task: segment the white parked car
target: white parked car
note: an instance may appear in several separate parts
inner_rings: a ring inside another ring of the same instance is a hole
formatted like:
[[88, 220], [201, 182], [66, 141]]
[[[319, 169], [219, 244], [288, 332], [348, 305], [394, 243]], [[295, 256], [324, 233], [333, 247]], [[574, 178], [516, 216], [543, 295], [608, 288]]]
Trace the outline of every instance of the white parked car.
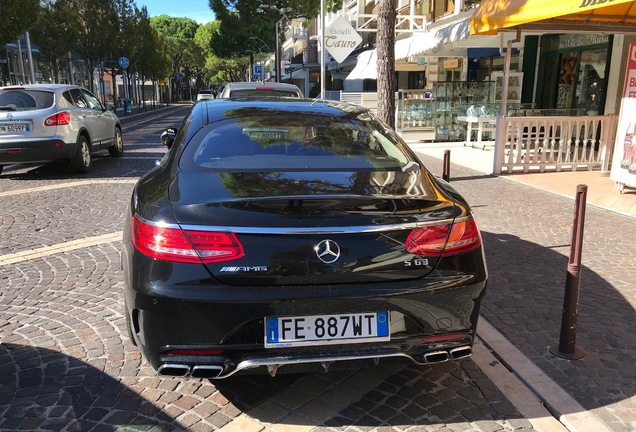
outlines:
[[200, 90], [198, 94], [197, 95], [197, 101], [205, 100], [209, 100], [214, 99], [214, 96], [210, 90]]

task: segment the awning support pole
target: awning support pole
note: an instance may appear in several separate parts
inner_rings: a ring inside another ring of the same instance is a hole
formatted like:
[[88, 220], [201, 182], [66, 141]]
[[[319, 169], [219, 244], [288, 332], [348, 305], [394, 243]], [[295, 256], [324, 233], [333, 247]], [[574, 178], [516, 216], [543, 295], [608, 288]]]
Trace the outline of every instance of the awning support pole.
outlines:
[[[506, 116], [508, 97], [509, 79], [512, 49], [512, 44], [521, 40], [521, 32], [518, 27], [515, 39], [508, 41], [505, 56], [505, 61], [502, 88], [501, 107], [497, 117], [495, 135], [495, 147], [494, 151], [495, 155], [493, 165], [493, 174], [497, 175], [501, 174], [501, 167], [503, 163], [503, 158], [505, 151], [505, 140], [507, 131], [504, 128], [504, 120]], [[503, 35], [500, 40], [500, 51], [501, 53], [503, 42]]]

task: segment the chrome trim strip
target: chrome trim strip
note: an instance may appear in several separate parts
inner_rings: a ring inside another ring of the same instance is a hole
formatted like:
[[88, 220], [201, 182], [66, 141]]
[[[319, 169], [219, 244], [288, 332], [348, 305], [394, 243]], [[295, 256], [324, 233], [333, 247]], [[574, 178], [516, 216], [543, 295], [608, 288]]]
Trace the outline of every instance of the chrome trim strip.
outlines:
[[[231, 232], [238, 234], [276, 234], [280, 235], [303, 234], [341, 234], [372, 233], [411, 229], [428, 226], [453, 223], [453, 219], [445, 219], [426, 222], [420, 222], [397, 224], [373, 226], [324, 227], [250, 227], [228, 226], [192, 225], [183, 225], [160, 222], [149, 221], [141, 217], [135, 216], [142, 222], [146, 224], [164, 228], [179, 229], [199, 231]], [[456, 221], [464, 220], [467, 218], [457, 218]]]
[[227, 378], [240, 371], [265, 366], [276, 366], [276, 369], [281, 366], [287, 365], [313, 363], [326, 363], [339, 361], [356, 360], [363, 360], [396, 357], [404, 357], [419, 365], [426, 365], [426, 362], [418, 362], [412, 357], [407, 354], [400, 352], [394, 352], [396, 353], [378, 354], [379, 353], [365, 355], [347, 356], [320, 357], [312, 358], [301, 358], [285, 357], [247, 360], [240, 362], [235, 369], [225, 374], [219, 375], [216, 379], [222, 379]]

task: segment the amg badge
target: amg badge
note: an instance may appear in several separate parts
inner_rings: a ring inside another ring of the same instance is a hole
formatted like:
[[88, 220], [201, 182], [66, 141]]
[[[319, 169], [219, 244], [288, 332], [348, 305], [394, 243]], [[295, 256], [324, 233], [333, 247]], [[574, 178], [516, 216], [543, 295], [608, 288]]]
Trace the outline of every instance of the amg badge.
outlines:
[[232, 273], [243, 272], [265, 272], [269, 269], [268, 268], [267, 266], [234, 266], [230, 267], [225, 267], [221, 268], [220, 272], [228, 272]]

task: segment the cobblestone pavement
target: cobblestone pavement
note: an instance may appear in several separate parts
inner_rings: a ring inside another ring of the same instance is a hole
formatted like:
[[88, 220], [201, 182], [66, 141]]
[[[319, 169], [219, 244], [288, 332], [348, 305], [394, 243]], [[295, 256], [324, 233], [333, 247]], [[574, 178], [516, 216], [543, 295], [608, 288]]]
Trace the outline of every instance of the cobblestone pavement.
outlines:
[[[584, 359], [572, 361], [555, 357], [548, 352], [548, 346], [558, 345], [574, 213], [574, 201], [501, 177], [495, 177], [458, 165], [452, 165], [451, 183], [472, 205], [484, 238], [489, 271], [489, 288], [481, 311], [483, 316], [585, 408], [600, 417], [612, 430], [621, 432], [636, 431], [636, 311], [636, 244], [633, 233], [636, 226], [636, 219], [596, 207], [586, 206], [576, 341], [576, 346], [585, 352]], [[441, 175], [442, 160], [419, 153], [425, 163], [436, 174]]]
[[[533, 427], [470, 359], [436, 365], [425, 369], [388, 367], [322, 374], [238, 377], [216, 382], [158, 378], [126, 337], [119, 252], [123, 217], [134, 181], [164, 154], [158, 136], [165, 127], [177, 126], [184, 113], [184, 109], [166, 112], [163, 118], [130, 123], [124, 127], [125, 158], [97, 157], [93, 173], [77, 177], [60, 164], [36, 168], [12, 167], [0, 175], [0, 287], [0, 430], [109, 431], [147, 430], [158, 431], [184, 430], [369, 431], [533, 431]], [[593, 293], [595, 301], [582, 300], [581, 344], [588, 356], [578, 364], [548, 358], [544, 348], [554, 340], [564, 274], [564, 250], [568, 240], [571, 203], [498, 179], [476, 176], [467, 170], [463, 179], [455, 178], [453, 183], [473, 202], [484, 232], [493, 283], [484, 312], [489, 320], [569, 389], [576, 389], [589, 408], [613, 407], [631, 412], [632, 387], [621, 380], [629, 377], [627, 358], [633, 358], [633, 309], [617, 289], [633, 290], [633, 261], [606, 246], [620, 240], [620, 221], [610, 214], [590, 215], [598, 223], [587, 230], [609, 236], [601, 245], [585, 245], [596, 252], [594, 271], [586, 269], [583, 291]], [[630, 272], [622, 279], [609, 270], [624, 265]], [[598, 311], [621, 319], [594, 321]], [[624, 235], [625, 253], [635, 252]], [[581, 383], [593, 383], [595, 388], [581, 390]], [[520, 202], [508, 206], [513, 197]]]

